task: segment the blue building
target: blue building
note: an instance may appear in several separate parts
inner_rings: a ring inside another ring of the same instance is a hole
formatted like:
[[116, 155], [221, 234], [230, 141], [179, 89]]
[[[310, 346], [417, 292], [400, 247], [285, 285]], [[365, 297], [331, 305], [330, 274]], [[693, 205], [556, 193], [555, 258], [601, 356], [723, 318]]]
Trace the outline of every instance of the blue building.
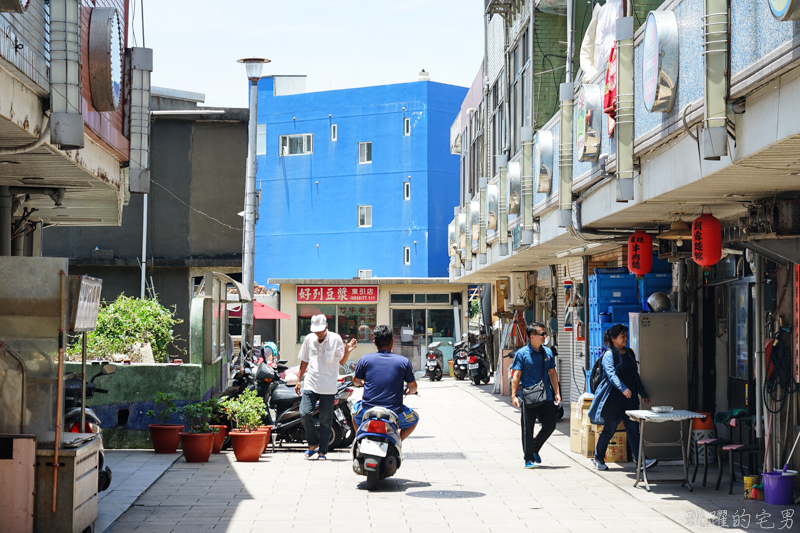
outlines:
[[257, 227], [255, 281], [265, 285], [270, 278], [347, 279], [363, 275], [378, 277], [448, 277], [447, 227], [459, 202], [459, 156], [450, 154], [450, 129], [468, 89], [428, 81], [311, 93], [305, 93], [305, 77], [275, 76], [262, 78], [259, 83], [258, 122], [258, 184], [262, 193]]

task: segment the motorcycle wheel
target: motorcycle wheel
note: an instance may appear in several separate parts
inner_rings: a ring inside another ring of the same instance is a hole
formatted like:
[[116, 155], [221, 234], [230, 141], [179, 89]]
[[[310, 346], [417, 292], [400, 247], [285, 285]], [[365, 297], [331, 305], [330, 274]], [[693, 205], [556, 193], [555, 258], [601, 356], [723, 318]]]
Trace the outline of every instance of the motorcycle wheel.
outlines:
[[367, 471], [366, 487], [368, 491], [373, 491], [377, 490], [379, 482], [379, 471]]
[[436, 378], [435, 373], [430, 373], [428, 374], [429, 378], [429, 381], [433, 382], [434, 380], [435, 382]]
[[343, 438], [343, 431], [340, 425], [337, 421], [334, 421], [331, 427], [331, 436], [329, 440], [329, 450], [331, 451], [342, 446]]
[[481, 376], [476, 376], [472, 378], [472, 380], [474, 385], [480, 385], [481, 378], [479, 377]]
[[490, 378], [491, 377], [487, 376], [483, 379], [483, 383], [484, 385], [489, 384], [490, 380]]
[[435, 379], [437, 381], [441, 381], [443, 375], [442, 371], [437, 371], [437, 373]]

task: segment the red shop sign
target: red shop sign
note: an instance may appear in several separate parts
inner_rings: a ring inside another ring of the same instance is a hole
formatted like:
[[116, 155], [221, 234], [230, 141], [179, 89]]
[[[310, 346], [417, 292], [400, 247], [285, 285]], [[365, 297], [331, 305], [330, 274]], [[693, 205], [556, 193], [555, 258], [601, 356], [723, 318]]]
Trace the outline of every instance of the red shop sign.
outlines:
[[379, 291], [377, 286], [297, 286], [296, 291], [296, 302], [354, 302], [377, 303]]

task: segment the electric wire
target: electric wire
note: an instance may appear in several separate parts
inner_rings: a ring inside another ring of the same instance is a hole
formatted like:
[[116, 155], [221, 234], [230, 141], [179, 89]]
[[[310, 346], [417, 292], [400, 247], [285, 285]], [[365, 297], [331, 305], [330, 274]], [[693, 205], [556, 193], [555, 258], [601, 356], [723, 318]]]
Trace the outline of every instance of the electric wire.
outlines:
[[201, 211], [190, 205], [181, 199], [171, 191], [163, 185], [157, 182], [151, 178], [151, 183], [157, 185], [163, 189], [181, 203], [192, 210], [230, 229], [237, 231], [243, 231], [243, 229], [234, 227], [222, 222], [216, 218], [209, 215]]
[[[770, 413], [776, 414], [783, 410], [788, 398], [796, 392], [797, 387], [791, 372], [791, 351], [786, 343], [782, 339], [782, 334], [786, 332], [785, 328], [774, 341], [766, 367], [768, 369], [772, 366], [772, 371], [765, 377], [763, 385], [763, 404]], [[772, 405], [768, 400], [772, 400]]]

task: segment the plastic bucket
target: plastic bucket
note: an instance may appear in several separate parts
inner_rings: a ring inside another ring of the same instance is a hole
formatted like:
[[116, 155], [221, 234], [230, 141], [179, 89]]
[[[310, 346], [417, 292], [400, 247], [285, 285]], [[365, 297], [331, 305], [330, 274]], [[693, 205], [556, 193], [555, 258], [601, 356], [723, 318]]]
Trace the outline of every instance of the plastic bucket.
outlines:
[[770, 504], [777, 505], [791, 505], [793, 502], [793, 495], [792, 490], [793, 486], [794, 476], [785, 476], [779, 471], [775, 472], [763, 474], [764, 493], [765, 501]]
[[713, 421], [712, 414], [707, 412], [701, 412], [699, 413], [706, 415], [702, 418], [696, 418], [692, 419], [692, 430], [714, 430], [715, 426]]

